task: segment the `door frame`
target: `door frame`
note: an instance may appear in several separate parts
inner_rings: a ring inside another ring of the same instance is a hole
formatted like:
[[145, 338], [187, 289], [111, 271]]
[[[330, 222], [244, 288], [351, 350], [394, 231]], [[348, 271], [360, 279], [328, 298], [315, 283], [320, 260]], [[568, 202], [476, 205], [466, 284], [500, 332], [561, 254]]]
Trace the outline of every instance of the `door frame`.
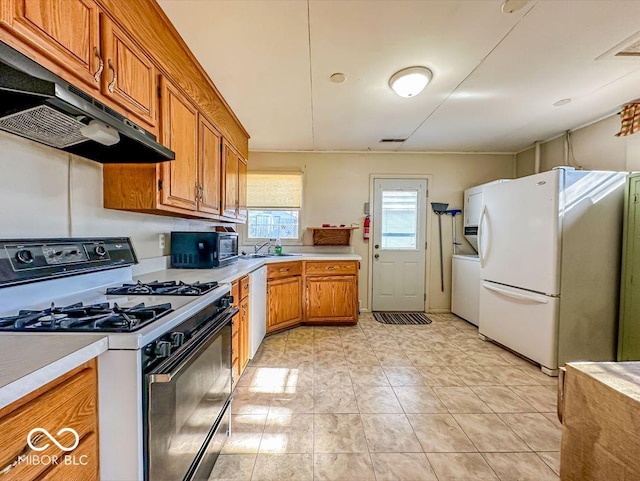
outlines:
[[[425, 180], [427, 193], [425, 200], [426, 223], [425, 237], [427, 244], [425, 251], [425, 289], [426, 299], [424, 303], [424, 311], [428, 312], [431, 299], [429, 295], [430, 285], [429, 281], [431, 269], [431, 250], [432, 246], [431, 237], [431, 228], [433, 215], [432, 211], [429, 207], [429, 202], [433, 179], [433, 174], [383, 174], [370, 174], [369, 185], [369, 212], [373, 218], [373, 211], [375, 192], [375, 181], [379, 179], [408, 180]], [[367, 304], [367, 308], [368, 312], [372, 312], [373, 298], [373, 243], [371, 237], [368, 243], [367, 253], [368, 269], [367, 277], [368, 281]], [[372, 222], [377, 221], [372, 218]]]

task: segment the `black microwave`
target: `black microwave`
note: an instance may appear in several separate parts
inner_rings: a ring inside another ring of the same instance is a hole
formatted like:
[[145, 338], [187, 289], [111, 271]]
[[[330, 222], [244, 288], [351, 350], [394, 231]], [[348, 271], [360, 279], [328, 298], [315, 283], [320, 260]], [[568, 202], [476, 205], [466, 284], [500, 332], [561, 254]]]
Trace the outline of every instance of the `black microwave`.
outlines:
[[171, 232], [171, 267], [176, 268], [196, 268], [200, 269], [222, 267], [238, 260], [238, 234], [231, 232]]

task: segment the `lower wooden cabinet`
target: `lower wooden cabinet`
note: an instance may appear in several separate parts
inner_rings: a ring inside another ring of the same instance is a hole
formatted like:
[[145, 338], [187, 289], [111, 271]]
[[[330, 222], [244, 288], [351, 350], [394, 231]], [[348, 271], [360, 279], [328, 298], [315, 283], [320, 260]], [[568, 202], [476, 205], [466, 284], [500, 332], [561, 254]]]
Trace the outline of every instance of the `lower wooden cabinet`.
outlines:
[[[12, 404], [0, 410], [0, 430], [2, 437], [0, 448], [0, 470], [3, 480], [12, 481], [53, 480], [76, 481], [91, 481], [99, 479], [98, 425], [97, 410], [97, 363], [95, 359], [73, 370]], [[53, 434], [62, 446], [70, 447], [79, 441], [76, 447], [69, 451], [64, 451], [43, 434], [33, 433], [30, 438], [31, 444], [36, 447], [48, 445], [44, 450], [37, 452], [30, 447], [27, 439], [31, 430], [36, 428], [41, 428]], [[69, 428], [77, 432], [78, 438], [70, 431], [64, 431], [58, 435], [65, 428]], [[12, 467], [19, 456], [26, 456]], [[55, 458], [57, 462], [50, 461]]]
[[284, 277], [273, 279], [268, 279], [267, 290], [267, 333], [273, 332], [278, 330], [296, 325], [302, 322], [303, 318], [302, 287], [302, 277], [298, 275], [288, 277]]
[[311, 324], [356, 324], [358, 317], [358, 261], [301, 261], [297, 262], [274, 263], [268, 266], [267, 274], [268, 282], [268, 292], [267, 333], [289, 328], [302, 323]]
[[234, 300], [233, 305], [239, 309], [239, 314], [235, 317], [232, 331], [232, 375], [234, 387], [249, 362], [250, 352], [250, 343], [249, 294], [250, 288], [249, 281], [249, 277], [246, 276], [241, 279], [232, 283], [231, 293]]
[[311, 323], [353, 323], [357, 321], [358, 309], [357, 301], [358, 295], [357, 276], [347, 275], [345, 276], [308, 276], [305, 280], [306, 301], [305, 310], [305, 321]]

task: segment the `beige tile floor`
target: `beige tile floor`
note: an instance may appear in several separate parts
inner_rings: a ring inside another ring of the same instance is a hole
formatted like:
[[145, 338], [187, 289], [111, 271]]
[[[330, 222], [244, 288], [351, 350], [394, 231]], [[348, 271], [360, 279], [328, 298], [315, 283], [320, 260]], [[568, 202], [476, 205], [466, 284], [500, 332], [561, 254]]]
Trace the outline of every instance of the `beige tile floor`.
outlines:
[[301, 327], [266, 338], [240, 380], [232, 403], [232, 433], [215, 467], [210, 480], [321, 481], [337, 480], [360, 481], [537, 481], [558, 480], [561, 429], [556, 417], [556, 380], [541, 373], [538, 368], [493, 344], [479, 340], [477, 329], [450, 314], [430, 315], [434, 323], [422, 326], [396, 326], [377, 323], [370, 315], [362, 315], [356, 327]]

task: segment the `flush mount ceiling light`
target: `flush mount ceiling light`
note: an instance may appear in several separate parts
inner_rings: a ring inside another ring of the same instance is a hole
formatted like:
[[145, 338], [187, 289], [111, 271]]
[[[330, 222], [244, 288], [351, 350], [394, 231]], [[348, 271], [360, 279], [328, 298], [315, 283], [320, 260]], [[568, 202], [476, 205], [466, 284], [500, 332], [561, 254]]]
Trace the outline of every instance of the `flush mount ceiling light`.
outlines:
[[343, 83], [346, 79], [346, 75], [342, 73], [335, 73], [330, 76], [330, 80], [335, 83]]
[[525, 6], [528, 2], [528, 0], [504, 0], [502, 7], [502, 13], [506, 14], [510, 14], [515, 12], [519, 10]]
[[404, 98], [413, 97], [419, 94], [426, 86], [432, 78], [432, 72], [427, 67], [416, 66], [403, 69], [392, 75], [389, 81], [389, 85], [396, 94]]
[[573, 100], [569, 98], [565, 98], [557, 101], [553, 103], [553, 106], [558, 107], [566, 105], [572, 101]]

